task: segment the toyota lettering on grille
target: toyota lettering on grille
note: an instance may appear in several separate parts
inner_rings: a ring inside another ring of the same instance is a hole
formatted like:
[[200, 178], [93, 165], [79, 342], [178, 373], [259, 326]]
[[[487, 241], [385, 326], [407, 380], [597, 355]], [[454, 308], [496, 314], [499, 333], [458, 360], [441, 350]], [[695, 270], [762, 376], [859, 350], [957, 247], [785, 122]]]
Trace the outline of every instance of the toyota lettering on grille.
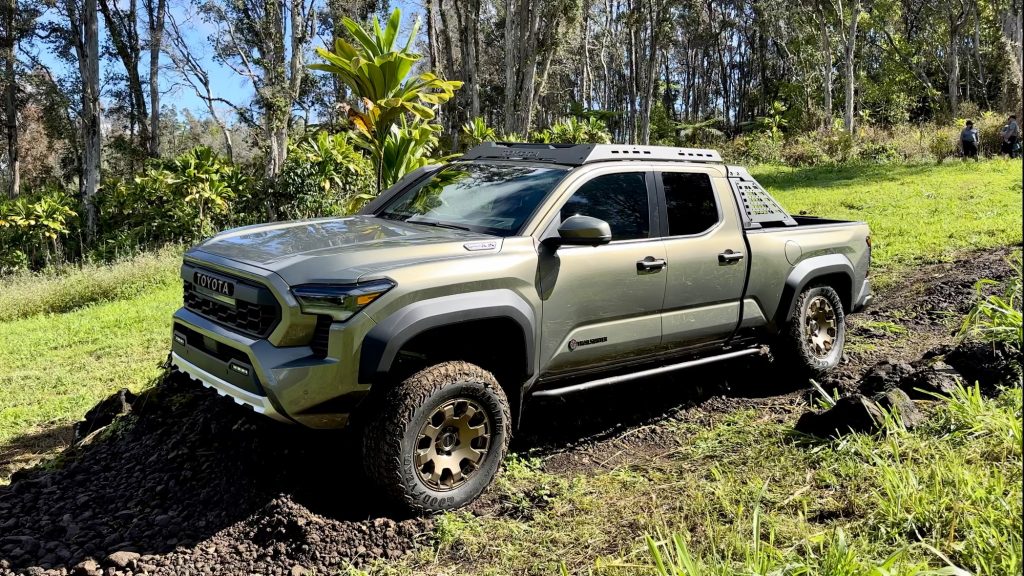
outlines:
[[207, 275], [199, 272], [194, 272], [194, 282], [196, 286], [227, 296], [233, 296], [234, 288], [234, 283]]

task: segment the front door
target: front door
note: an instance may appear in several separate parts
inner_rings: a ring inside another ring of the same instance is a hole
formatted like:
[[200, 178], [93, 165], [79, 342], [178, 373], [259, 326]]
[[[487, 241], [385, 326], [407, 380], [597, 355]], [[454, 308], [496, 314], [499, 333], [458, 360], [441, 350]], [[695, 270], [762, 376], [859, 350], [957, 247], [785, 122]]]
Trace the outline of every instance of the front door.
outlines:
[[665, 249], [656, 231], [653, 172], [642, 170], [626, 172], [600, 171], [576, 187], [546, 229], [552, 232], [564, 218], [579, 214], [598, 218], [609, 223], [612, 233], [612, 242], [597, 247], [564, 246], [555, 251], [544, 246], [539, 260], [538, 285], [543, 303], [541, 362], [549, 365], [545, 375], [552, 376], [577, 369], [618, 363], [656, 350], [661, 342], [661, 310], [666, 284]]
[[656, 180], [664, 204], [665, 247], [668, 263], [663, 318], [663, 341], [666, 348], [673, 349], [725, 340], [733, 333], [738, 322], [749, 256], [735, 211], [724, 212], [718, 195], [731, 193], [726, 179], [706, 169], [681, 169], [657, 172]]

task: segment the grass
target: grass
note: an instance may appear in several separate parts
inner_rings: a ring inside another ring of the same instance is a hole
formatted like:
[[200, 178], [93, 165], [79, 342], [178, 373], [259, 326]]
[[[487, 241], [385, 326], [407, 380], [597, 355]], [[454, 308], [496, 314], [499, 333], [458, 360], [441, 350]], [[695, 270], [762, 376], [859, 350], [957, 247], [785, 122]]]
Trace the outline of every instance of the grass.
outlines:
[[[179, 305], [181, 294], [180, 284], [172, 282], [130, 299], [96, 304], [63, 314], [40, 315], [0, 323], [0, 462], [21, 452], [44, 451], [48, 444], [66, 441], [66, 435], [45, 433], [81, 418], [87, 409], [111, 392], [123, 387], [138, 391], [158, 374], [158, 364], [166, 357], [170, 330], [170, 315]], [[0, 469], [0, 482], [5, 476]]]
[[[569, 478], [543, 472], [533, 461], [514, 459], [496, 488], [498, 502], [534, 502], [525, 508], [512, 505], [500, 514], [475, 518], [459, 512], [440, 517], [437, 546], [396, 565], [377, 565], [370, 573], [493, 574], [570, 574], [692, 576], [746, 574], [867, 575], [966, 574], [1019, 575], [1022, 567], [1021, 513], [1021, 389], [1008, 390], [996, 399], [983, 398], [976, 389], [966, 388], [936, 406], [931, 423], [913, 432], [892, 428], [883, 437], [855, 436], [825, 443], [791, 433], [792, 421], [772, 422], [753, 411], [731, 414], [712, 426], [676, 425], [677, 448], [667, 457]], [[538, 489], [547, 492], [544, 500], [535, 499]]]
[[963, 250], [998, 247], [1022, 243], [1022, 184], [1020, 160], [993, 159], [978, 163], [951, 162], [941, 165], [861, 165], [799, 169], [779, 167], [760, 167], [752, 171], [754, 175], [792, 214], [803, 212], [820, 217], [866, 221], [872, 229], [874, 265], [883, 284], [903, 267], [925, 262], [946, 261]]
[[29, 317], [39, 314], [68, 312], [93, 303], [120, 300], [142, 295], [177, 283], [182, 251], [179, 247], [167, 247], [152, 253], [145, 253], [114, 264], [86, 264], [79, 266], [54, 267], [41, 273], [24, 273], [3, 278], [3, 283], [0, 287], [0, 322]]

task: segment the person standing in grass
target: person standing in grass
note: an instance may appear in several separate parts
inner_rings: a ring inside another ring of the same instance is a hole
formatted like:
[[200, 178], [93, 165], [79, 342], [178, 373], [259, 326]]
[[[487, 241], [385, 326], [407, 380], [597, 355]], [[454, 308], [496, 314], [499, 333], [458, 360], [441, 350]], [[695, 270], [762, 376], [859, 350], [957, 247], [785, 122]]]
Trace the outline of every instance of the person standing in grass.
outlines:
[[1018, 148], [1020, 140], [1020, 127], [1017, 121], [1016, 115], [1010, 115], [1006, 125], [1001, 129], [1001, 133], [1003, 144], [1003, 148], [1002, 153], [1008, 154], [1011, 159], [1016, 159], [1018, 152]]
[[974, 126], [972, 120], [967, 120], [965, 127], [961, 132], [960, 139], [964, 158], [972, 158], [978, 161], [978, 153], [979, 135], [978, 131]]

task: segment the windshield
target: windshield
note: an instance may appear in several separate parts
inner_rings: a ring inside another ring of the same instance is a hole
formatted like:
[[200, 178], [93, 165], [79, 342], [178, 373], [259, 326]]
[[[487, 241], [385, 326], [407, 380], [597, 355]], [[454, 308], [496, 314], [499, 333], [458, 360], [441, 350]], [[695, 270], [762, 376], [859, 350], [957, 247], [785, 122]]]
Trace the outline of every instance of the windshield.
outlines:
[[436, 226], [463, 229], [503, 236], [516, 234], [546, 196], [568, 172], [568, 168], [553, 166], [538, 166], [507, 164], [456, 163], [439, 170], [424, 181], [399, 194], [378, 216], [382, 218]]

